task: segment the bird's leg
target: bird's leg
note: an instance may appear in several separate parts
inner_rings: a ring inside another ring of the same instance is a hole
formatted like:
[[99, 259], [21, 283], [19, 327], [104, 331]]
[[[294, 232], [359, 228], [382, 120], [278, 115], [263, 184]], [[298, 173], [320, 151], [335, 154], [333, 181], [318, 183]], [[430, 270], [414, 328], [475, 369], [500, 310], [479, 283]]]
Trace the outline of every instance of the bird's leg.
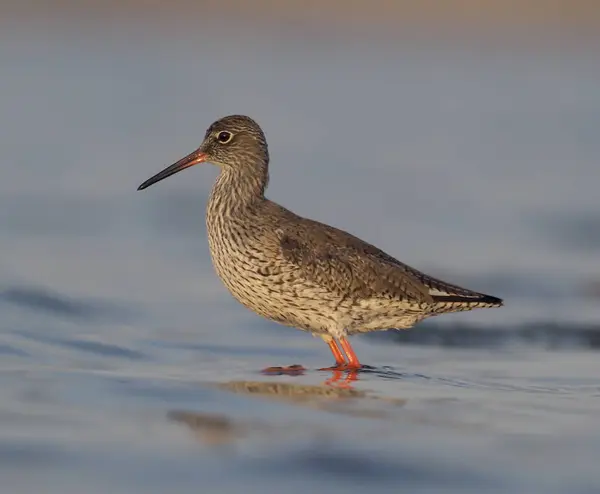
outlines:
[[319, 369], [320, 370], [342, 370], [346, 368], [346, 361], [342, 352], [338, 346], [336, 340], [332, 336], [328, 335], [321, 335], [322, 339], [327, 343], [335, 359], [335, 365], [331, 367], [327, 368]]
[[338, 346], [335, 339], [331, 337], [330, 336], [329, 341], [326, 341], [335, 359], [336, 365], [344, 365], [346, 362], [342, 352]]
[[344, 338], [340, 338], [340, 344], [342, 348], [346, 354], [348, 361], [346, 368], [349, 369], [361, 369], [362, 365], [360, 362], [348, 340], [349, 339], [342, 337]]

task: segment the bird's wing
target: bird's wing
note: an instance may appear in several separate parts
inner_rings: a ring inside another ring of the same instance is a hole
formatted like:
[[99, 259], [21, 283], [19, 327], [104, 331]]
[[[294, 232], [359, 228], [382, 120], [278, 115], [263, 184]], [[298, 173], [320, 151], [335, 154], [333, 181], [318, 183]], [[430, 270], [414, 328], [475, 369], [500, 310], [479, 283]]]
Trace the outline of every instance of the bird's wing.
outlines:
[[375, 298], [384, 298], [392, 300], [400, 300], [415, 304], [432, 304], [433, 300], [428, 288], [400, 263], [377, 248], [343, 231], [311, 220], [304, 219], [301, 223], [297, 221], [289, 225], [280, 225], [276, 230], [282, 255], [285, 260], [301, 271], [303, 276], [317, 285], [322, 286], [344, 298], [362, 299]]

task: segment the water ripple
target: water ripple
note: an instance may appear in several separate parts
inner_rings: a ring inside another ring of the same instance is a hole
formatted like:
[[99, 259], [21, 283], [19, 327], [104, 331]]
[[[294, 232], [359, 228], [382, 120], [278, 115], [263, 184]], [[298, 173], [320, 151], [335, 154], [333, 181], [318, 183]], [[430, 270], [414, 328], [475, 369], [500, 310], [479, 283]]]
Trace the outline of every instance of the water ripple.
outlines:
[[371, 338], [390, 339], [399, 343], [432, 346], [467, 348], [493, 348], [506, 347], [514, 345], [528, 345], [550, 349], [560, 349], [585, 348], [595, 350], [600, 350], [600, 324], [571, 324], [567, 325], [544, 322], [495, 328], [482, 328], [468, 325], [430, 324], [418, 330], [400, 331], [391, 331], [369, 335]]
[[45, 288], [30, 286], [13, 286], [0, 291], [0, 302], [11, 304], [30, 310], [50, 313], [58, 316], [76, 319], [96, 320], [103, 319], [128, 319], [132, 314], [131, 309], [117, 306], [116, 304], [97, 301], [92, 301], [80, 298], [68, 297]]

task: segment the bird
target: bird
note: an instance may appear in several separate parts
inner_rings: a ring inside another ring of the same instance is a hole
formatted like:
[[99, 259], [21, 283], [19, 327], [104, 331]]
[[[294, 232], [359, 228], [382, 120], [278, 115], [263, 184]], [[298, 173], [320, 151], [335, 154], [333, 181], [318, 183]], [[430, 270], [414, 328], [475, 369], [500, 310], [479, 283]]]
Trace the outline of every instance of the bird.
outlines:
[[[269, 150], [264, 132], [256, 121], [246, 115], [229, 115], [217, 120], [208, 127], [201, 145], [194, 151], [142, 183], [137, 190], [142, 190], [185, 169], [201, 163], [209, 163], [219, 166], [220, 172], [212, 187], [206, 209], [206, 227], [211, 260], [217, 275], [235, 299], [252, 311], [272, 321], [306, 331], [323, 339], [328, 345], [335, 360], [332, 370], [356, 371], [364, 368], [347, 338], [352, 335], [377, 331], [408, 329], [428, 317], [480, 308], [502, 307], [502, 299], [442, 281], [405, 264], [378, 248], [345, 231], [296, 214], [266, 197], [265, 193], [269, 180]], [[275, 369], [296, 371], [303, 368], [299, 364]]]

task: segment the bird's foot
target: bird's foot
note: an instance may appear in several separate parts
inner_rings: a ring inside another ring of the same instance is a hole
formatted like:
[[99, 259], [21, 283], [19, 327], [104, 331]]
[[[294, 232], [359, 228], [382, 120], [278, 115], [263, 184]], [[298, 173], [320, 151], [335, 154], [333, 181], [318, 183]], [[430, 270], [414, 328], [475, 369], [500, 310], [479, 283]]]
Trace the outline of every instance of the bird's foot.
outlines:
[[268, 375], [299, 375], [303, 374], [306, 370], [303, 366], [298, 364], [283, 367], [277, 366], [273, 367], [269, 367], [262, 370], [262, 373]]
[[362, 369], [363, 368], [362, 364], [357, 364], [343, 363], [341, 364], [337, 364], [333, 366], [325, 368], [323, 368], [317, 369], [320, 371], [346, 371], [355, 372]]

